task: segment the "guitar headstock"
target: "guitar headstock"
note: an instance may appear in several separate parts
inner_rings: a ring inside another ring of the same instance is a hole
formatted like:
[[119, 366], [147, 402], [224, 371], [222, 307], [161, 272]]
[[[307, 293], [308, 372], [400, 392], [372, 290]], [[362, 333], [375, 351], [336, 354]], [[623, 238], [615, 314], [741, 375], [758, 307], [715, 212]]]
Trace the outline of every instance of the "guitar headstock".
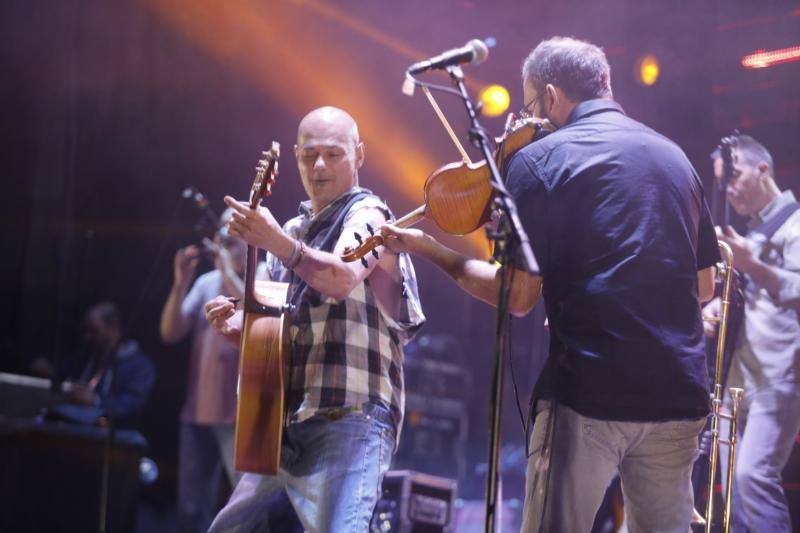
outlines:
[[736, 158], [734, 150], [738, 143], [739, 130], [734, 130], [732, 134], [721, 139], [719, 147], [719, 151], [723, 166], [722, 169], [721, 182], [726, 185], [730, 180], [734, 172], [734, 165]]
[[257, 162], [256, 174], [251, 191], [250, 200], [250, 206], [252, 210], [259, 206], [261, 200], [266, 198], [272, 194], [271, 189], [278, 175], [278, 161], [280, 153], [280, 143], [273, 141], [269, 150], [261, 153], [265, 157]]
[[384, 243], [383, 238], [380, 234], [376, 235], [371, 225], [367, 224], [367, 229], [371, 235], [364, 240], [359, 233], [354, 232], [355, 238], [359, 245], [355, 247], [345, 247], [340, 257], [345, 262], [352, 262], [360, 259], [365, 268], [367, 264], [365, 256], [371, 252], [376, 259], [379, 258], [376, 248]]

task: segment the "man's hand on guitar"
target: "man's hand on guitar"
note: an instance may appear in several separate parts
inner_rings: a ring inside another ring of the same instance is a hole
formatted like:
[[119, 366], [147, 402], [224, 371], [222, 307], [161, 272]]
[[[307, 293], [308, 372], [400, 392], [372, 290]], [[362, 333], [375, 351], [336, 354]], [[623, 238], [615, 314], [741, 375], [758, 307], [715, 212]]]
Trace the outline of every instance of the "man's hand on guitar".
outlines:
[[741, 271], [749, 274], [756, 260], [748, 245], [747, 240], [734, 229], [730, 226], [724, 228], [716, 227], [717, 238], [730, 246], [734, 256], [734, 266]]
[[206, 318], [210, 325], [226, 338], [232, 342], [238, 344], [241, 334], [241, 329], [242, 313], [235, 310], [235, 303], [230, 298], [223, 296], [218, 296], [207, 302], [204, 307]]
[[279, 259], [284, 261], [291, 257], [294, 251], [295, 244], [293, 239], [284, 233], [280, 225], [268, 209], [263, 207], [253, 211], [246, 203], [238, 201], [227, 195], [224, 199], [226, 204], [234, 210], [229, 226], [229, 233], [253, 246], [269, 251]]

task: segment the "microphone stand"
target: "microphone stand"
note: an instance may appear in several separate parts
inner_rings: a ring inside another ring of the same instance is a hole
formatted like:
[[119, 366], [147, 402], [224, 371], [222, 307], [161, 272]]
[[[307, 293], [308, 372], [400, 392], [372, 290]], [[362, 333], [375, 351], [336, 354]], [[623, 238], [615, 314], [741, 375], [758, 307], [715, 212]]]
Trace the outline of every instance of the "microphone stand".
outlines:
[[510, 286], [508, 282], [509, 266], [516, 253], [520, 253], [527, 271], [531, 273], [539, 273], [538, 264], [534, 256], [526, 233], [520, 222], [515, 204], [506, 189], [499, 172], [490, 145], [490, 141], [484, 129], [479, 124], [475, 107], [470, 99], [464, 83], [463, 70], [458, 65], [446, 68], [464, 103], [471, 123], [469, 137], [473, 144], [480, 149], [489, 170], [491, 183], [495, 192], [494, 205], [502, 214], [497, 230], [486, 234], [495, 242], [495, 256], [500, 263], [501, 286], [498, 298], [495, 334], [495, 363], [490, 403], [490, 436], [486, 494], [485, 533], [492, 533], [498, 529], [498, 491], [500, 478], [499, 469], [501, 412], [504, 376], [504, 357], [509, 321], [508, 309]]
[[119, 346], [112, 351], [110, 356], [112, 359], [108, 370], [109, 374], [109, 391], [106, 412], [107, 410], [105, 427], [106, 431], [101, 472], [101, 486], [98, 519], [98, 533], [106, 533], [109, 529], [109, 509], [111, 477], [112, 455], [116, 428], [115, 403], [118, 363], [118, 352]]

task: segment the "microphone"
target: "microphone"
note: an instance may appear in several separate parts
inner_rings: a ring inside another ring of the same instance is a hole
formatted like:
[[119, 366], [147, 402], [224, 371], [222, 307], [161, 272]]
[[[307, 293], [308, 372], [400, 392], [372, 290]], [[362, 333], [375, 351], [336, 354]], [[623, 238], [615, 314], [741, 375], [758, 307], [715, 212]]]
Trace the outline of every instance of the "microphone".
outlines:
[[219, 218], [210, 206], [207, 198], [195, 187], [189, 186], [182, 191], [181, 195], [183, 199], [190, 200], [195, 207], [200, 210], [202, 214], [195, 224], [193, 230], [198, 233], [201, 233], [208, 227], [216, 228]]
[[446, 51], [439, 55], [423, 61], [412, 64], [407, 70], [407, 75], [413, 75], [430, 70], [439, 69], [444, 69], [450, 66], [466, 63], [471, 64], [479, 64], [483, 62], [487, 59], [489, 52], [487, 44], [483, 41], [478, 39], [473, 39], [463, 46]]
[[195, 188], [190, 186], [182, 191], [182, 197], [185, 199], [191, 199], [199, 209], [203, 210], [207, 208], [209, 204], [208, 200], [204, 196], [199, 190]]

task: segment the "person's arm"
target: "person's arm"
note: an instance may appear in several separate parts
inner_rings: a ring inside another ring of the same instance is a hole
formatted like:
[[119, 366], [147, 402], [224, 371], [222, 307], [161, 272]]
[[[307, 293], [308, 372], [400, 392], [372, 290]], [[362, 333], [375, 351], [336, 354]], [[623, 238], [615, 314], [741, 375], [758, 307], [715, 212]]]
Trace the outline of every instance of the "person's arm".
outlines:
[[237, 272], [234, 263], [234, 259], [231, 253], [225, 246], [221, 245], [218, 238], [212, 240], [204, 237], [203, 242], [204, 246], [214, 255], [214, 265], [216, 270], [220, 272], [223, 293], [235, 298], [242, 299], [244, 296], [244, 282]]
[[721, 299], [718, 297], [713, 299], [702, 308], [703, 326], [704, 335], [710, 338], [715, 336], [719, 325], [718, 322], [721, 312]]
[[182, 304], [189, 290], [199, 259], [199, 250], [197, 246], [188, 246], [177, 251], [174, 260], [174, 280], [166, 302], [162, 311], [159, 328], [162, 341], [169, 344], [178, 342], [186, 335], [190, 328], [191, 322], [183, 313]]
[[698, 299], [701, 304], [709, 301], [714, 297], [715, 288], [716, 267], [711, 266], [698, 271]]
[[783, 252], [783, 268], [765, 263], [751, 251], [745, 238], [737, 233], [733, 228], [717, 229], [719, 239], [727, 243], [733, 251], [735, 267], [750, 276], [757, 285], [764, 288], [779, 305], [800, 310], [800, 223], [795, 223], [793, 235], [784, 243]]
[[[377, 228], [387, 220], [384, 215], [378, 208], [367, 207], [358, 210], [352, 215], [343, 229], [342, 234], [332, 253], [316, 250], [302, 244], [302, 254], [293, 271], [315, 289], [325, 295], [338, 299], [343, 299], [362, 281], [369, 276], [380, 261], [370, 254], [364, 258], [368, 261], [366, 267], [360, 262], [346, 263], [340, 259], [340, 254], [346, 245], [352, 245], [356, 242], [353, 233], [347, 228], [371, 226]], [[230, 234], [242, 239], [249, 244], [268, 251], [283, 262], [290, 261], [300, 243], [284, 231], [266, 207], [255, 211], [245, 204], [227, 196], [224, 202], [235, 210], [229, 226]]]
[[[400, 229], [392, 225], [384, 225], [381, 229], [387, 247], [396, 253], [407, 252], [420, 256], [433, 263], [447, 274], [467, 293], [491, 305], [496, 306], [501, 283], [499, 267], [482, 260], [467, 257], [441, 244], [432, 237], [417, 229]], [[519, 270], [514, 273], [510, 295], [509, 312], [517, 316], [524, 316], [536, 305], [541, 292], [542, 278]]]
[[206, 319], [213, 328], [217, 330], [220, 335], [230, 343], [236, 346], [240, 344], [243, 315], [242, 311], [236, 311], [234, 303], [227, 297], [220, 295], [205, 303], [204, 310]]
[[[144, 353], [138, 353], [125, 363], [118, 365], [118, 374], [115, 379], [113, 405], [113, 416], [122, 418], [137, 414], [144, 408], [155, 381], [156, 374], [154, 365]], [[102, 406], [106, 411], [112, 407], [109, 398], [104, 398]]]

